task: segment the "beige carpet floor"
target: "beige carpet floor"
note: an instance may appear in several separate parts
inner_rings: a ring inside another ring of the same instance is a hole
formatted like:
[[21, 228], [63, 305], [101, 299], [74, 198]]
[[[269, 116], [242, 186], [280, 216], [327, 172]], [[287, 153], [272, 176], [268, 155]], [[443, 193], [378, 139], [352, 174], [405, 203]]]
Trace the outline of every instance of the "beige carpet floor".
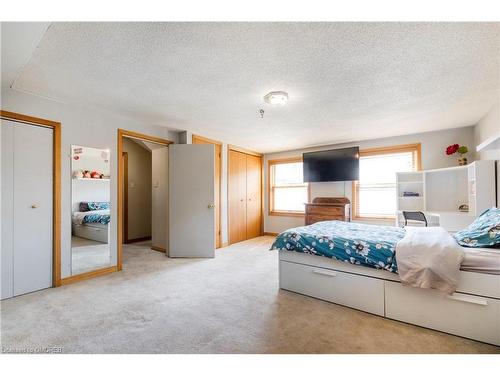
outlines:
[[450, 335], [386, 319], [366, 313], [278, 289], [278, 252], [268, 250], [272, 237], [261, 237], [218, 250], [215, 259], [170, 259], [141, 245], [128, 245], [124, 247], [124, 271], [58, 288], [49, 289], [6, 300], [1, 303], [1, 345], [5, 348], [61, 348], [63, 353], [500, 353], [500, 348]]

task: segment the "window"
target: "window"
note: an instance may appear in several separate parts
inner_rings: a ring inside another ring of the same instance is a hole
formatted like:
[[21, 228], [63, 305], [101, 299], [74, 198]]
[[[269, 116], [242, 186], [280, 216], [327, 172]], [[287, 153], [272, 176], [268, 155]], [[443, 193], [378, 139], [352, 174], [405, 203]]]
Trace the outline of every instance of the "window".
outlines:
[[420, 169], [420, 144], [407, 145], [367, 150], [360, 150], [360, 162], [359, 181], [353, 182], [353, 204], [354, 218], [375, 219], [391, 219], [395, 217], [396, 205], [396, 172], [414, 171]]
[[303, 182], [303, 167], [302, 158], [289, 159], [273, 160], [269, 161], [269, 213], [277, 215], [303, 215], [305, 210], [304, 203], [308, 203], [308, 184]]

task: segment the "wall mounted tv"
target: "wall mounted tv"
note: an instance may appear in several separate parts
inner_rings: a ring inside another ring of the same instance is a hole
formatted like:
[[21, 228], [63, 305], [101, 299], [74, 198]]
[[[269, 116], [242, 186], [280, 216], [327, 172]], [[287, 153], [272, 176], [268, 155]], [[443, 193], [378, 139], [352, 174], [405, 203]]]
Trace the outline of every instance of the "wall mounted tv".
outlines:
[[359, 147], [353, 147], [349, 148], [337, 149], [306, 153], [303, 154], [303, 174], [304, 182], [321, 182], [344, 181], [351, 181], [359, 179]]

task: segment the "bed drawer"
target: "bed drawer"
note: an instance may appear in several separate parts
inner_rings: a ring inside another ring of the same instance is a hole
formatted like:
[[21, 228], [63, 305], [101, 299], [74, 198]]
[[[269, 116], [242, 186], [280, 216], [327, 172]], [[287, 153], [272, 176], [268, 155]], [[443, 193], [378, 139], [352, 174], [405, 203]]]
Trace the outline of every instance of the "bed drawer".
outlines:
[[280, 261], [280, 287], [283, 289], [307, 295], [379, 315], [384, 315], [384, 281], [377, 279], [316, 267], [309, 266], [285, 261]]
[[105, 243], [109, 243], [109, 225], [102, 226], [94, 225], [85, 225], [73, 224], [73, 235], [91, 240]]
[[500, 345], [500, 300], [475, 296], [467, 294], [455, 293], [451, 296], [444, 296], [438, 292], [429, 290], [402, 286], [400, 283], [386, 281], [385, 289], [386, 317], [397, 320], [485, 342]]

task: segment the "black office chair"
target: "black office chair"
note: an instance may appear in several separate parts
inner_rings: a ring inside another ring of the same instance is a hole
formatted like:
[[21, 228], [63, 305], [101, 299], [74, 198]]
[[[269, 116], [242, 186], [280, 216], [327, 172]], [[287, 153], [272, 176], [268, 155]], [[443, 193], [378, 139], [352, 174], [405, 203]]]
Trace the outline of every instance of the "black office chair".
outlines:
[[409, 220], [421, 222], [424, 222], [427, 228], [428, 224], [426, 217], [424, 213], [420, 211], [403, 211], [403, 216], [405, 220], [405, 226], [407, 226]]

